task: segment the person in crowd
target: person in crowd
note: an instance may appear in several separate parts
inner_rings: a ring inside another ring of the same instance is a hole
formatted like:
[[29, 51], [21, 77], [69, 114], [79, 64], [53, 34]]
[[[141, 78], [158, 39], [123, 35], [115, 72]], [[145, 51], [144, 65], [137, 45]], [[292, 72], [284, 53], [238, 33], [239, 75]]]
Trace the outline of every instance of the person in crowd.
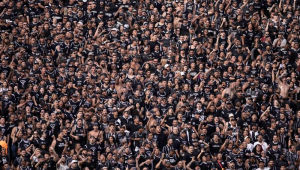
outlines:
[[186, 170], [285, 170], [300, 169], [300, 5], [299, 0], [159, 0], [74, 0], [68, 1], [50, 0], [6, 1], [0, 1], [0, 169], [9, 170]]

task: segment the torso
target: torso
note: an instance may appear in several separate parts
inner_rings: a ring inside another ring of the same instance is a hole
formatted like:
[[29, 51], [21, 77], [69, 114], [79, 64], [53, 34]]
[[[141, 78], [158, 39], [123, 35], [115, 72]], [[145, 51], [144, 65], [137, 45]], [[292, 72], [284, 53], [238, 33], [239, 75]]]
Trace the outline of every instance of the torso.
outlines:
[[280, 94], [284, 100], [285, 99], [288, 98], [288, 93], [289, 95], [288, 91], [289, 93], [289, 85], [285, 83], [285, 85], [282, 81], [282, 83], [279, 83], [278, 85], [281, 90], [280, 89]]

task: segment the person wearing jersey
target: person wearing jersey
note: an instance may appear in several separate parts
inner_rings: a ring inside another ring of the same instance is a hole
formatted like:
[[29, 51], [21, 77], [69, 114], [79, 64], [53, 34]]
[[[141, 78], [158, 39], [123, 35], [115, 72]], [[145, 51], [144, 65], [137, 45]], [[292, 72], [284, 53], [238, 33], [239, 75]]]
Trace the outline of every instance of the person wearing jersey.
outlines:
[[24, 122], [20, 120], [19, 122], [18, 120], [18, 126], [13, 128], [12, 132], [11, 133], [11, 140], [12, 138], [11, 142], [12, 140], [11, 148], [12, 156], [13, 158], [17, 157], [17, 141], [21, 138], [24, 126]]
[[54, 113], [51, 113], [50, 120], [48, 123], [47, 121], [48, 129], [50, 129], [52, 133], [52, 135], [53, 133], [56, 138], [60, 130], [61, 126], [60, 122], [57, 120], [57, 117], [56, 112], [52, 112]]
[[19, 153], [19, 155], [18, 156], [14, 158], [13, 165], [15, 167], [19, 167], [17, 166], [21, 165], [22, 160], [26, 159], [26, 153], [25, 149], [22, 149]]
[[24, 133], [23, 131], [22, 136], [18, 141], [18, 148], [27, 149], [31, 144], [31, 143], [28, 139], [28, 135], [25, 131]]
[[99, 146], [96, 142], [96, 140], [94, 136], [90, 136], [89, 140], [87, 141], [89, 141], [84, 147], [85, 149], [93, 151], [92, 152], [92, 154], [91, 155], [94, 163], [94, 160], [100, 159], [100, 153], [101, 149], [100, 144]]
[[83, 125], [82, 119], [78, 119], [77, 122], [77, 124], [73, 126], [72, 130], [70, 134], [70, 136], [75, 140], [72, 142], [75, 147], [74, 143], [75, 144], [76, 143], [80, 143], [82, 145], [84, 144], [86, 135], [86, 132]]
[[67, 141], [66, 141], [62, 138], [64, 137], [63, 132], [61, 132], [57, 135], [59, 136], [54, 140], [53, 141], [51, 145], [51, 147], [55, 149], [56, 153], [60, 156], [63, 155], [64, 151], [65, 153], [66, 148], [68, 145], [67, 146]]

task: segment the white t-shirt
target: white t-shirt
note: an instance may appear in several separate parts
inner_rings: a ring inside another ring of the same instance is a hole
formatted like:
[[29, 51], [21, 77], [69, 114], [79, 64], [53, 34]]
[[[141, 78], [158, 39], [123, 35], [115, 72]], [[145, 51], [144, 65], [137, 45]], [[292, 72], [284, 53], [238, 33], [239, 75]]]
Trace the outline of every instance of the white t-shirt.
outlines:
[[262, 148], [266, 153], [268, 146], [268, 144], [267, 143], [263, 141], [262, 144], [261, 143], [257, 141], [257, 142], [254, 143], [254, 147], [258, 144], [259, 144], [263, 147]]
[[255, 146], [251, 143], [250, 143], [248, 144], [247, 145], [247, 149], [249, 149], [252, 153], [252, 151], [254, 147]]
[[270, 168], [268, 167], [264, 167], [263, 169], [259, 168], [255, 169], [258, 170], [270, 170]]
[[57, 170], [65, 170], [69, 169], [69, 168], [66, 163], [65, 165], [64, 165], [60, 163], [58, 167], [57, 166]]

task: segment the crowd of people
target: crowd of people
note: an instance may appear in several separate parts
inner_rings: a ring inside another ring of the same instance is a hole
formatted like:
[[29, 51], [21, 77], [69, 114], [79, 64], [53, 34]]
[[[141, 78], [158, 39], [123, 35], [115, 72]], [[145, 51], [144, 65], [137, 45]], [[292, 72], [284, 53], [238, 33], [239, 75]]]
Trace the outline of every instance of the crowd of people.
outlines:
[[300, 168], [300, 49], [300, 1], [296, 0], [97, 0], [26, 0], [14, 1], [2, 0], [0, 4], [0, 111], [0, 168], [4, 170], [261, 170], [295, 170]]

